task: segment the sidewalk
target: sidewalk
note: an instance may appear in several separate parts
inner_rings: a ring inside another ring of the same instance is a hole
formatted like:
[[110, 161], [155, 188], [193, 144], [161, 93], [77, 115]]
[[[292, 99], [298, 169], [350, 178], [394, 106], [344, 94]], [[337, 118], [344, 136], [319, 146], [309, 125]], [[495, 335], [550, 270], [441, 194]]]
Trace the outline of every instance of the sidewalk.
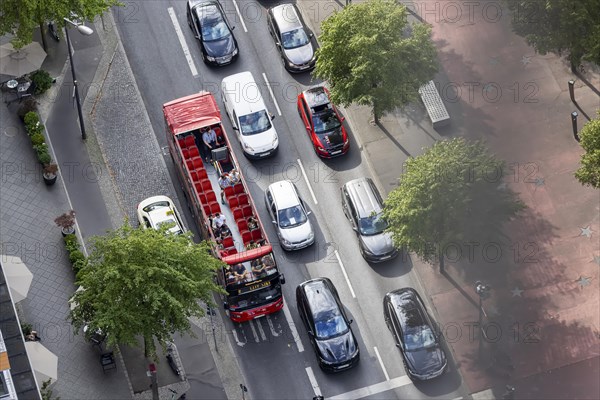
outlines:
[[[569, 114], [576, 109], [570, 101], [567, 85], [568, 79], [576, 79], [576, 100], [591, 117], [600, 106], [600, 99], [591, 89], [570, 73], [569, 67], [553, 55], [539, 56], [511, 31], [508, 9], [497, 22], [482, 13], [481, 6], [471, 14], [463, 9], [459, 20], [438, 2], [410, 2], [412, 10], [433, 27], [433, 38], [439, 51], [440, 72], [435, 79], [452, 119], [451, 126], [438, 133], [434, 131], [420, 104], [383, 116], [381, 128], [369, 125], [370, 109], [351, 105], [345, 111], [353, 135], [360, 136], [361, 149], [379, 185], [387, 194], [396, 186], [404, 161], [423, 152], [419, 144], [431, 145], [437, 140], [458, 136], [485, 140], [492, 151], [508, 163], [502, 180], [529, 206], [522, 217], [506, 226], [504, 243], [480, 243], [472, 257], [464, 246], [461, 255], [447, 267], [447, 274], [440, 275], [436, 268], [412, 258], [418, 276], [427, 290], [446, 339], [470, 393], [494, 389], [480, 394], [478, 398], [500, 397], [507, 382], [517, 387], [516, 398], [599, 398], [598, 377], [600, 373], [598, 264], [600, 259], [598, 207], [600, 196], [597, 190], [582, 187], [572, 176], [582, 152], [572, 134]], [[478, 312], [474, 282], [480, 279], [493, 286], [492, 296], [484, 305], [488, 340], [483, 349], [483, 361], [479, 361], [476, 327]], [[342, 5], [338, 2], [321, 1], [316, 11], [306, 1], [298, 3], [318, 36], [320, 22]], [[600, 72], [588, 71], [585, 77], [593, 85], [600, 86]], [[496, 361], [492, 360], [491, 351], [500, 349]], [[498, 360], [503, 357], [506, 362], [504, 368]], [[580, 116], [579, 127], [586, 121]], [[502, 254], [493, 255], [498, 248]]]

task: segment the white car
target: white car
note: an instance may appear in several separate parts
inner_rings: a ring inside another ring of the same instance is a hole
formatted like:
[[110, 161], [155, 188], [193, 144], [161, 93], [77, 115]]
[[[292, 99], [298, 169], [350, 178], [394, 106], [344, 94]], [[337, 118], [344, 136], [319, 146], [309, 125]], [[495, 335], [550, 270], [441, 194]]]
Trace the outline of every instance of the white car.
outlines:
[[259, 87], [255, 81], [251, 72], [247, 71], [225, 77], [222, 81], [222, 98], [226, 111], [242, 147], [245, 156], [251, 159], [259, 159], [275, 155], [278, 149], [278, 136], [272, 121], [274, 117], [267, 109], [261, 95]]
[[168, 225], [169, 227], [168, 232], [175, 234], [181, 234], [186, 231], [179, 213], [176, 208], [172, 200], [166, 196], [153, 196], [142, 201], [137, 207], [137, 214], [140, 225], [144, 227], [158, 230], [161, 226]]
[[265, 193], [265, 204], [271, 216], [272, 221], [276, 228], [280, 244], [284, 250], [298, 250], [309, 246], [314, 243], [314, 232], [310, 221], [308, 217], [312, 212], [306, 210], [304, 203], [300, 197], [294, 184], [287, 180], [272, 183], [267, 189]]

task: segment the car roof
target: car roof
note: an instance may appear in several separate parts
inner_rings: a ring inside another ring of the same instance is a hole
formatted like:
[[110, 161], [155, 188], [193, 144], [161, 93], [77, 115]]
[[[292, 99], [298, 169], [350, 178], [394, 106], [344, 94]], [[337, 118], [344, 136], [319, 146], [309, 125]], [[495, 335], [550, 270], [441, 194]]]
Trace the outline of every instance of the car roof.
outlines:
[[339, 310], [339, 306], [332, 290], [331, 290], [333, 286], [330, 280], [326, 278], [317, 278], [305, 282], [301, 284], [302, 289], [304, 292], [308, 302], [312, 315], [314, 316], [324, 312], [328, 312], [332, 310]]
[[269, 190], [273, 197], [275, 203], [278, 209], [284, 209], [295, 206], [299, 204], [299, 200], [298, 195], [294, 186], [291, 181], [284, 180], [273, 183], [269, 186]]
[[222, 14], [220, 9], [218, 3], [214, 2], [207, 2], [199, 4], [195, 9], [196, 14], [201, 21], [202, 22], [210, 20], [222, 19]]
[[246, 71], [230, 75], [222, 79], [222, 91], [227, 95], [231, 102], [238, 117], [267, 109], [264, 103], [259, 87], [250, 71]]
[[281, 32], [287, 32], [291, 30], [297, 29], [302, 27], [302, 25], [297, 8], [292, 4], [283, 4], [272, 8], [271, 11], [274, 19]]
[[370, 216], [373, 212], [378, 213], [382, 210], [382, 206], [374, 192], [375, 189], [370, 178], [359, 178], [350, 181], [345, 184], [346, 189], [352, 200], [358, 214], [359, 218], [365, 218]]
[[399, 320], [403, 328], [409, 327], [418, 327], [429, 324], [426, 315], [426, 311], [418, 293], [413, 288], [404, 288], [389, 293], [386, 295], [390, 300], [391, 304], [393, 305]]
[[323, 86], [318, 86], [305, 90], [303, 93], [305, 99], [309, 107], [313, 108], [329, 104], [330, 102], [328, 95]]
[[214, 4], [218, 3], [218, 1], [212, 0], [188, 0], [189, 7], [192, 8], [193, 8], [199, 5], [207, 5]]

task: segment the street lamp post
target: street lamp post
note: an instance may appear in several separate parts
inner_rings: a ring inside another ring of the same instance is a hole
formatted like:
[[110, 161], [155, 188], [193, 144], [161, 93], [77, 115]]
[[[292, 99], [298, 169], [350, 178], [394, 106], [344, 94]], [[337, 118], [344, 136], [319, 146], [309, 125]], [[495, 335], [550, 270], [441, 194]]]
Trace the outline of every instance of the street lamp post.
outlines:
[[484, 334], [482, 323], [484, 312], [482, 305], [484, 299], [488, 297], [490, 288], [490, 286], [485, 284], [480, 281], [476, 281], [475, 286], [475, 290], [479, 297], [479, 312], [478, 325], [479, 333], [478, 342], [479, 340], [478, 347], [478, 351], [480, 360], [482, 356], [483, 340]]
[[[65, 34], [67, 43], [70, 65], [71, 70], [78, 113], [82, 138], [84, 141], [87, 137], [85, 128], [83, 115], [76, 76], [72, 51], [71, 50], [71, 44], [69, 34], [69, 30], [68, 26], [65, 26]], [[91, 35], [94, 31], [92, 29], [86, 26], [72, 21], [64, 17], [65, 22], [76, 27], [81, 34], [87, 35]]]

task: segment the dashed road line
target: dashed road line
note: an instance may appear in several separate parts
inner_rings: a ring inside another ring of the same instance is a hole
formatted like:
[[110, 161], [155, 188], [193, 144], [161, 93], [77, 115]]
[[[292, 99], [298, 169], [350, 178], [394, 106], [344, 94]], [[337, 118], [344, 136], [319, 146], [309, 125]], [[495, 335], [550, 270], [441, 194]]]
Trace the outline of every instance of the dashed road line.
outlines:
[[322, 394], [319, 386], [316, 380], [316, 378], [313, 372], [311, 367], [306, 367], [305, 369], [311, 384], [312, 385], [315, 396], [322, 396]]
[[386, 391], [395, 389], [404, 386], [408, 385], [412, 383], [411, 379], [405, 375], [400, 377], [389, 380], [341, 394], [335, 396], [327, 397], [327, 400], [351, 400], [360, 399], [369, 396], [375, 395]]
[[271, 333], [274, 337], [278, 337], [279, 336], [279, 332], [276, 331], [272, 320], [268, 314], [267, 316], [267, 320]]
[[236, 0], [233, 0], [233, 3], [235, 7], [243, 27], [245, 33], [249, 32], [248, 31], [246, 27], [245, 23], [238, 6]]
[[335, 250], [334, 253], [340, 265], [342, 271], [350, 290], [351, 294], [353, 298], [356, 298], [356, 296], [351, 283], [348, 276], [341, 259], [337, 250]]
[[169, 7], [168, 10], [171, 19], [176, 33], [185, 56], [192, 74], [195, 78], [198, 74], [198, 71], [193, 60], [184, 36], [173, 7]]
[[264, 331], [261, 323], [259, 320], [255, 320], [256, 324], [257, 324], [260, 336], [263, 341], [267, 341], [267, 338]]
[[292, 318], [289, 309], [287, 305], [287, 301], [284, 301], [283, 311], [289, 327], [291, 331], [293, 337], [296, 343], [299, 352], [303, 352], [304, 348], [299, 335]]
[[238, 346], [242, 347], [246, 344], [245, 342], [241, 342], [238, 337], [236, 329], [232, 329], [232, 336], [233, 336], [235, 341]]
[[386, 369], [381, 358], [377, 348], [378, 347], [374, 346], [374, 350], [377, 358], [383, 371], [383, 372], [387, 382], [388, 380], [389, 382], [390, 378]]
[[250, 326], [256, 343], [259, 343], [260, 341], [258, 335], [258, 334], [254, 325], [254, 321], [250, 320], [249, 323]]
[[279, 116], [283, 115], [282, 114], [280, 108], [272, 90], [271, 86], [267, 78], [266, 73], [263, 72], [262, 74], [266, 84], [274, 103], [277, 110]]
[[318, 203], [315, 194], [311, 186], [304, 168], [302, 163], [300, 159], [297, 159], [297, 161], [299, 165], [305, 181], [309, 189], [311, 195], [316, 206]]

